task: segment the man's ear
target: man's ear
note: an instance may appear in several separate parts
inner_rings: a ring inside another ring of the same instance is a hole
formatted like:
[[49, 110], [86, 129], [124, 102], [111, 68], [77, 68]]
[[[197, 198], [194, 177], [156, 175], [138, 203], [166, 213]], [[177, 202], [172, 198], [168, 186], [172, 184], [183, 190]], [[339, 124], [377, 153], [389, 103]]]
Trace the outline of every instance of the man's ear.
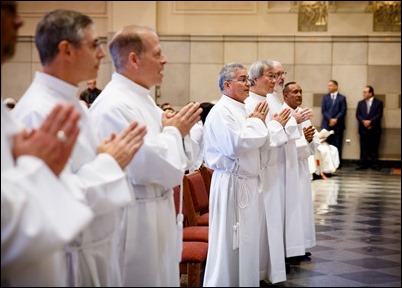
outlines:
[[138, 54], [137, 54], [134, 52], [130, 52], [128, 58], [129, 56], [129, 61], [130, 65], [136, 68], [138, 68], [139, 64], [138, 61], [139, 63], [139, 58]]
[[224, 81], [223, 86], [224, 86], [224, 90], [230, 89], [230, 85], [229, 81]]
[[72, 45], [66, 40], [62, 40], [58, 45], [59, 53], [62, 54], [69, 56], [71, 55], [72, 49]]

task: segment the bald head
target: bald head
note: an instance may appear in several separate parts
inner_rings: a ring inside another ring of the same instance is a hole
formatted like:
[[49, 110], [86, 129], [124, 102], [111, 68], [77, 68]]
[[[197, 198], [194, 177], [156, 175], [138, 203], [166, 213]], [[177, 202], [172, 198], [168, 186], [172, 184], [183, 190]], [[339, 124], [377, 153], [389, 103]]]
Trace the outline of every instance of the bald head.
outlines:
[[142, 55], [146, 49], [143, 38], [145, 34], [150, 33], [156, 34], [154, 30], [145, 26], [131, 25], [123, 28], [115, 34], [111, 41], [109, 45], [109, 51], [115, 67], [117, 71], [123, 69], [130, 53], [134, 52], [138, 55]]

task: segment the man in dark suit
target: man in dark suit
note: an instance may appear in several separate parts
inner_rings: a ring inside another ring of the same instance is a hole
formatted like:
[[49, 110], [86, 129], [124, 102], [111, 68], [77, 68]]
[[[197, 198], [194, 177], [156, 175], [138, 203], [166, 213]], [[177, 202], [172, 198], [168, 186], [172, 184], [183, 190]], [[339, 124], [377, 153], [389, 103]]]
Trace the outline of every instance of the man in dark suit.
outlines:
[[321, 129], [333, 130], [334, 134], [328, 137], [327, 141], [330, 145], [334, 145], [338, 149], [340, 165], [339, 165], [338, 169], [340, 169], [342, 165], [342, 154], [343, 138], [345, 126], [345, 120], [347, 108], [346, 97], [338, 92], [338, 82], [334, 80], [330, 80], [328, 84], [328, 93], [323, 97], [321, 105], [322, 117]]
[[355, 169], [360, 170], [369, 168], [369, 158], [371, 158], [371, 167], [375, 170], [381, 170], [378, 161], [380, 138], [382, 130], [381, 123], [383, 112], [383, 102], [380, 100], [374, 97], [374, 90], [372, 86], [367, 85], [363, 91], [363, 100], [359, 101], [356, 111], [356, 116], [359, 125], [360, 145], [360, 165]]
[[98, 96], [102, 91], [96, 87], [97, 83], [96, 79], [92, 79], [87, 81], [87, 89], [83, 91], [80, 95], [80, 100], [82, 100], [86, 102], [88, 107], [89, 108]]

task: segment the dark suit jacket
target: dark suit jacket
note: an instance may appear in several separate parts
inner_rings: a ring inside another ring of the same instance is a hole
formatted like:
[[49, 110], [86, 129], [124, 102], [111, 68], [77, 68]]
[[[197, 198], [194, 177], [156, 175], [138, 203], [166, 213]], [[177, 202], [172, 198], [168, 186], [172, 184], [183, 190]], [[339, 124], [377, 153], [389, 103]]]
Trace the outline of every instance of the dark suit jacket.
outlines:
[[321, 110], [323, 118], [322, 119], [321, 129], [334, 130], [334, 127], [329, 127], [329, 120], [332, 118], [337, 118], [338, 120], [336, 125], [338, 129], [345, 130], [345, 119], [347, 108], [346, 97], [338, 92], [333, 108], [332, 105], [332, 99], [330, 93], [324, 95], [321, 105]]
[[80, 100], [83, 100], [89, 104], [89, 105], [93, 103], [98, 96], [102, 91], [101, 89], [95, 88], [96, 89], [92, 90], [87, 89], [83, 91], [80, 95]]
[[371, 120], [371, 133], [381, 134], [381, 121], [383, 113], [383, 103], [380, 99], [373, 98], [373, 101], [368, 114], [367, 111], [366, 100], [359, 101], [356, 111], [356, 117], [358, 121], [359, 125], [359, 134], [363, 134], [367, 133], [370, 129], [365, 128], [361, 121], [366, 120]]

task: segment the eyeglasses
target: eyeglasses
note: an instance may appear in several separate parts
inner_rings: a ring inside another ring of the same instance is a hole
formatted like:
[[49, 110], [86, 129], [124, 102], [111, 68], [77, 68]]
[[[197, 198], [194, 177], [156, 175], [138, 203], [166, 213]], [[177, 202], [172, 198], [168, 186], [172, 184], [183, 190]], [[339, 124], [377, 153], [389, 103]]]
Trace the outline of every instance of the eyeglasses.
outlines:
[[97, 50], [101, 48], [102, 43], [100, 39], [98, 38], [94, 39], [92, 42], [85, 40], [83, 40], [79, 43], [82, 43], [86, 45], [93, 50]]
[[277, 78], [281, 77], [282, 75], [285, 76], [287, 75], [287, 72], [285, 71], [281, 71], [283, 72], [278, 72], [275, 74]]
[[101, 46], [102, 44], [100, 39], [98, 38], [96, 39], [91, 43], [90, 42], [90, 47], [94, 50], [96, 50], [100, 48], [101, 48]]
[[250, 79], [246, 77], [241, 77], [237, 79], [231, 79], [226, 81], [234, 81], [244, 83], [251, 82], [251, 79]]
[[266, 76], [270, 79], [273, 80], [277, 78], [277, 74], [263, 74]]

